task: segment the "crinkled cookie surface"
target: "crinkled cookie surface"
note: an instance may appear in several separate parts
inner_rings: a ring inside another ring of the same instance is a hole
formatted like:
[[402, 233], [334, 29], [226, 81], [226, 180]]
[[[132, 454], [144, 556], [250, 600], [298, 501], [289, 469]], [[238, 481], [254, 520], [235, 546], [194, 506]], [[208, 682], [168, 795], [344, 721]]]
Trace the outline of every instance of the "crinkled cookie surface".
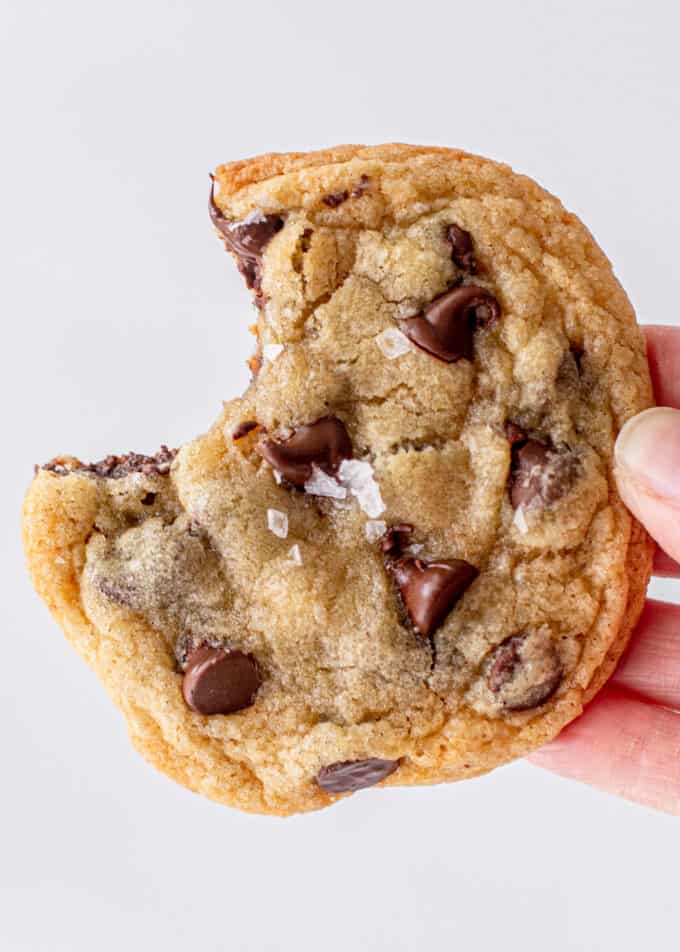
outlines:
[[370, 785], [431, 783], [479, 775], [546, 742], [574, 717], [611, 672], [639, 613], [651, 567], [651, 543], [618, 500], [612, 477], [612, 449], [619, 427], [652, 401], [644, 344], [629, 302], [589, 232], [555, 198], [507, 167], [456, 151], [394, 145], [368, 148], [349, 146], [318, 153], [266, 156], [218, 168], [210, 208], [212, 221], [252, 292], [258, 311], [252, 385], [243, 397], [229, 402], [210, 431], [182, 448], [152, 456], [112, 457], [88, 467], [67, 456], [39, 469], [24, 502], [24, 541], [34, 584], [73, 644], [95, 669], [125, 715], [134, 744], [154, 765], [195, 791], [246, 810], [283, 815], [323, 807], [341, 795]]

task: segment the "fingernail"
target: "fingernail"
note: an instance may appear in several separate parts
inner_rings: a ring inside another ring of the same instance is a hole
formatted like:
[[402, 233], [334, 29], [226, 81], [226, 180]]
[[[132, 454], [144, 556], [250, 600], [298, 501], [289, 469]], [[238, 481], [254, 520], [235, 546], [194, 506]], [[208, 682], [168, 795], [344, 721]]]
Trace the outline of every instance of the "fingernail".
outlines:
[[615, 460], [617, 468], [617, 479], [633, 479], [639, 488], [647, 488], [656, 494], [676, 498], [680, 497], [680, 410], [662, 407], [646, 410], [627, 421], [619, 433], [615, 446]]

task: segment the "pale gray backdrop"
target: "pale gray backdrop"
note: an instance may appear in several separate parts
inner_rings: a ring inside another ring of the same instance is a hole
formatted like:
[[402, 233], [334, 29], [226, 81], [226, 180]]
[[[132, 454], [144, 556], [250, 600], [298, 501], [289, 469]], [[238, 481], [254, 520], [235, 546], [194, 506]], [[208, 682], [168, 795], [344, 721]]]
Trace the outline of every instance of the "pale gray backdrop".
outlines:
[[[643, 321], [677, 322], [680, 285], [677, 262], [679, 106], [678, 21], [671, 2], [436, 2], [191, 2], [6, 0], [0, 9], [2, 280], [2, 588], [0, 946], [10, 952], [107, 952], [121, 949], [206, 950], [517, 950], [521, 952], [664, 949], [676, 946], [679, 822], [519, 764], [457, 787], [366, 793], [326, 812], [285, 821], [241, 815], [198, 798], [155, 773], [130, 749], [122, 721], [93, 676], [66, 643], [29, 587], [19, 546], [19, 505], [34, 463], [66, 450], [89, 460], [111, 452], [181, 443], [207, 427], [221, 403], [245, 386], [251, 310], [239, 276], [211, 232], [206, 211], [208, 171], [219, 162], [261, 152], [391, 140], [453, 145], [504, 160], [536, 178], [584, 218], [612, 259]], [[668, 582], [653, 589], [671, 598], [679, 591]]]

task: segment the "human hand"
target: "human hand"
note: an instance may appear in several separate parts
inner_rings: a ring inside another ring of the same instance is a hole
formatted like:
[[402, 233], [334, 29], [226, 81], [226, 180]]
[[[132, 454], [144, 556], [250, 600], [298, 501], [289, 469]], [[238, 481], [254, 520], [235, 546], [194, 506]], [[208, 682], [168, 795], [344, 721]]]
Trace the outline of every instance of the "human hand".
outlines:
[[[614, 675], [578, 719], [568, 726], [557, 739], [529, 757], [532, 763], [625, 798], [675, 814], [680, 814], [680, 606], [648, 600], [630, 643]], [[649, 357], [656, 398], [661, 407], [643, 412], [628, 422], [619, 435], [615, 448], [617, 485], [622, 499], [658, 543], [653, 574], [680, 579], [680, 328], [646, 327]]]

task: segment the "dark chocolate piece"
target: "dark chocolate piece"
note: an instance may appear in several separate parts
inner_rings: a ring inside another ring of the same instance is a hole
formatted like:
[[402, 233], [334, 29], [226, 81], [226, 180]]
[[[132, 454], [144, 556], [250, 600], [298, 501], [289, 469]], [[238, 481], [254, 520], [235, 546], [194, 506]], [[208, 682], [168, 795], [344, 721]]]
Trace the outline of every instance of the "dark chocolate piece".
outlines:
[[317, 780], [319, 786], [331, 793], [344, 793], [353, 792], [376, 784], [392, 774], [399, 765], [400, 761], [372, 758], [364, 760], [338, 762], [321, 768], [318, 773]]
[[386, 566], [395, 581], [408, 614], [415, 627], [421, 635], [428, 637], [438, 628], [466, 590], [479, 574], [478, 569], [464, 560], [457, 559], [429, 562], [412, 558], [401, 558], [396, 560], [388, 559]]
[[322, 196], [323, 203], [329, 207], [334, 208], [345, 202], [349, 197], [349, 193], [346, 189]]
[[257, 447], [260, 454], [292, 485], [302, 488], [312, 475], [312, 464], [315, 464], [329, 474], [334, 474], [342, 460], [352, 458], [352, 445], [344, 425], [340, 420], [334, 417], [324, 417], [310, 424], [297, 427], [289, 438], [279, 441], [271, 439], [263, 442]]
[[183, 680], [182, 690], [185, 701], [192, 710], [202, 715], [230, 714], [252, 705], [261, 681], [258, 665], [252, 657], [240, 651], [228, 651], [221, 648], [204, 646], [197, 649], [189, 656]]
[[562, 671], [560, 661], [550, 638], [544, 635], [523, 633], [506, 638], [492, 653], [487, 670], [486, 678], [489, 689], [498, 696], [504, 708], [510, 711], [522, 711], [536, 707], [544, 703], [554, 694], [562, 680]]
[[472, 360], [475, 329], [482, 327], [489, 327], [496, 323], [500, 316], [500, 306], [494, 295], [477, 285], [464, 285], [452, 289], [433, 301], [421, 314], [401, 321], [405, 334], [419, 347], [442, 361], [453, 362], [463, 358]]
[[265, 247], [278, 231], [283, 228], [284, 220], [282, 216], [275, 214], [255, 214], [242, 221], [228, 221], [214, 201], [214, 179], [212, 179], [209, 200], [209, 212], [213, 224], [223, 238], [227, 249], [235, 255], [238, 269], [243, 276], [249, 289], [256, 291], [259, 299], [261, 288], [261, 260]]
[[451, 257], [455, 264], [462, 269], [472, 274], [476, 274], [477, 270], [477, 262], [474, 254], [471, 236], [469, 232], [461, 228], [455, 224], [451, 224], [447, 230], [447, 236], [452, 248]]

